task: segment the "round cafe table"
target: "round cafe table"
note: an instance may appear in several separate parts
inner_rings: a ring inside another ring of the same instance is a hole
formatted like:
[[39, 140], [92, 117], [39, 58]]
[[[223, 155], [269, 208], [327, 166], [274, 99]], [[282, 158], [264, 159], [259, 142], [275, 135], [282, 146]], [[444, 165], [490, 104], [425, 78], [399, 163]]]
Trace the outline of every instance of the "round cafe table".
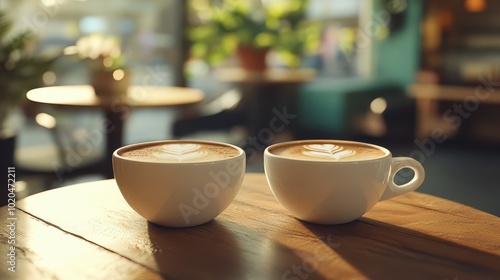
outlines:
[[255, 72], [249, 71], [236, 67], [228, 67], [226, 68], [220, 68], [215, 70], [214, 73], [215, 78], [220, 81], [230, 83], [258, 85], [263, 84], [296, 84], [313, 81], [316, 77], [316, 71], [312, 69], [305, 69], [301, 68], [295, 69], [289, 69], [271, 68], [261, 72]]
[[[59, 188], [27, 197], [13, 205], [0, 208], [0, 219], [6, 224], [0, 228], [0, 261], [0, 279], [39, 279], [41, 275], [48, 279], [297, 279], [500, 279], [500, 218], [458, 203], [418, 192], [413, 192], [381, 202], [362, 217], [347, 224], [326, 226], [303, 222], [293, 217], [273, 197], [263, 173], [247, 173], [240, 191], [231, 205], [211, 222], [191, 228], [175, 228], [163, 227], [150, 223], [140, 216], [126, 203], [113, 179], [91, 182]], [[15, 256], [12, 263], [8, 263], [12, 251]], [[8, 271], [13, 264], [17, 272]], [[15, 240], [15, 245], [9, 245], [9, 240]]]
[[57, 86], [37, 88], [30, 90], [27, 94], [27, 98], [31, 101], [38, 103], [67, 108], [77, 108], [81, 109], [90, 108], [101, 108], [105, 114], [105, 119], [103, 122], [106, 140], [106, 150], [104, 162], [104, 166], [105, 174], [111, 177], [111, 156], [114, 151], [123, 145], [123, 133], [124, 123], [129, 113], [131, 108], [144, 108], [167, 107], [180, 106], [198, 103], [203, 100], [204, 94], [199, 90], [191, 88], [159, 86], [131, 86], [126, 94], [121, 97], [104, 98], [96, 96], [93, 87], [89, 85], [76, 85], [74, 86]]

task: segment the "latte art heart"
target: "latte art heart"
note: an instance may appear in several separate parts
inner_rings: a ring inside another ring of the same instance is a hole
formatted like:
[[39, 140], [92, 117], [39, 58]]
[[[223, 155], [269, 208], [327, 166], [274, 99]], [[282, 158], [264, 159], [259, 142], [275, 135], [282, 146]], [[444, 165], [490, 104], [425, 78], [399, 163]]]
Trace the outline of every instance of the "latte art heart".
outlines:
[[354, 150], [346, 149], [340, 146], [332, 144], [312, 144], [310, 145], [306, 145], [302, 146], [308, 151], [303, 151], [303, 154], [312, 157], [327, 158], [336, 160], [354, 155], [356, 153]]
[[173, 160], [182, 161], [190, 159], [199, 158], [205, 156], [207, 153], [204, 151], [197, 151], [200, 149], [200, 145], [196, 144], [166, 144], [161, 147], [161, 152], [152, 153], [154, 154], [152, 155], [158, 158]]
[[337, 145], [331, 144], [312, 144], [310, 145], [305, 145], [304, 148], [314, 151], [323, 152], [332, 153], [336, 151], [342, 150], [343, 148]]
[[191, 142], [179, 140], [180, 141], [167, 141], [163, 142], [156, 142], [132, 145], [129, 147], [123, 148], [118, 155], [133, 160], [143, 161], [159, 163], [185, 163], [210, 162], [230, 159], [239, 156], [242, 154], [237, 148], [221, 143], [221, 144], [209, 142]]

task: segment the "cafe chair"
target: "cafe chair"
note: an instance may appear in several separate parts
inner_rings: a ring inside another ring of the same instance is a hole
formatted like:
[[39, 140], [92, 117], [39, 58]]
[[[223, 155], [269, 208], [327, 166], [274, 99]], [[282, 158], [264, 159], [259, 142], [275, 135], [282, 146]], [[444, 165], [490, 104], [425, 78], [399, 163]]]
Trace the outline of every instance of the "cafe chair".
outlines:
[[230, 89], [206, 104], [196, 105], [190, 110], [184, 111], [178, 119], [174, 121], [173, 130], [174, 138], [180, 138], [195, 133], [203, 131], [229, 130], [234, 127], [243, 123], [244, 115], [238, 110], [242, 99], [242, 93], [235, 89]]

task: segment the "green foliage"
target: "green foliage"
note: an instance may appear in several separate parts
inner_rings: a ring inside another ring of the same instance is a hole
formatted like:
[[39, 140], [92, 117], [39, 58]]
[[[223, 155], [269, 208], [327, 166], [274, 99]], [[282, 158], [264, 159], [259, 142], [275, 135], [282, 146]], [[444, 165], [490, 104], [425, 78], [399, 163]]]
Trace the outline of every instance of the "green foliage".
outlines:
[[246, 1], [240, 0], [223, 0], [216, 2], [209, 0], [191, 0], [189, 8], [193, 26], [188, 31], [188, 38], [191, 43], [191, 56], [203, 59], [211, 64], [215, 64], [222, 61], [228, 56], [234, 53], [239, 45], [251, 46], [257, 48], [267, 48], [272, 49], [280, 53], [290, 66], [296, 67], [300, 62], [301, 55], [315, 50], [319, 44], [320, 27], [318, 23], [306, 20], [305, 16], [308, 0], [282, 0], [262, 2], [255, 0]]
[[12, 24], [4, 13], [0, 12], [0, 129], [6, 117], [11, 108], [18, 105], [25, 100], [25, 95], [28, 90], [42, 85], [42, 75], [51, 68], [55, 58], [48, 59], [28, 54], [27, 50], [33, 37], [31, 33], [27, 31], [20, 32], [12, 35], [10, 33]]

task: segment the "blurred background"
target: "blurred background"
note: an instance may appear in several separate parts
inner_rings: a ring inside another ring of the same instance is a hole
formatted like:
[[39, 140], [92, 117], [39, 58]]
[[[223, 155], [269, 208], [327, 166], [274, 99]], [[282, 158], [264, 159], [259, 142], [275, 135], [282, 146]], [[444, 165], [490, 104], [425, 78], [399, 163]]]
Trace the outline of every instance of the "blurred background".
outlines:
[[[427, 173], [426, 181], [419, 191], [456, 201], [500, 216], [500, 71], [500, 2], [491, 0], [449, 0], [443, 1], [405, 0], [251, 0], [122, 0], [108, 1], [86, 0], [0, 0], [0, 39], [1, 45], [0, 110], [2, 169], [15, 166], [17, 198], [21, 198], [38, 192], [76, 183], [109, 178], [102, 170], [102, 162], [106, 157], [104, 115], [102, 107], [68, 108], [30, 102], [25, 98], [27, 90], [48, 86], [91, 85], [95, 62], [127, 70], [132, 85], [166, 87], [176, 86], [200, 89], [204, 94], [203, 101], [191, 106], [144, 108], [127, 107], [122, 144], [165, 139], [200, 139], [226, 142], [241, 146], [247, 152], [248, 172], [263, 172], [262, 151], [268, 144], [295, 139], [343, 139], [364, 141], [386, 146], [396, 156], [412, 156], [422, 163]], [[80, 53], [93, 44], [101, 47], [97, 55]], [[397, 181], [408, 181], [412, 172], [400, 172]]]

